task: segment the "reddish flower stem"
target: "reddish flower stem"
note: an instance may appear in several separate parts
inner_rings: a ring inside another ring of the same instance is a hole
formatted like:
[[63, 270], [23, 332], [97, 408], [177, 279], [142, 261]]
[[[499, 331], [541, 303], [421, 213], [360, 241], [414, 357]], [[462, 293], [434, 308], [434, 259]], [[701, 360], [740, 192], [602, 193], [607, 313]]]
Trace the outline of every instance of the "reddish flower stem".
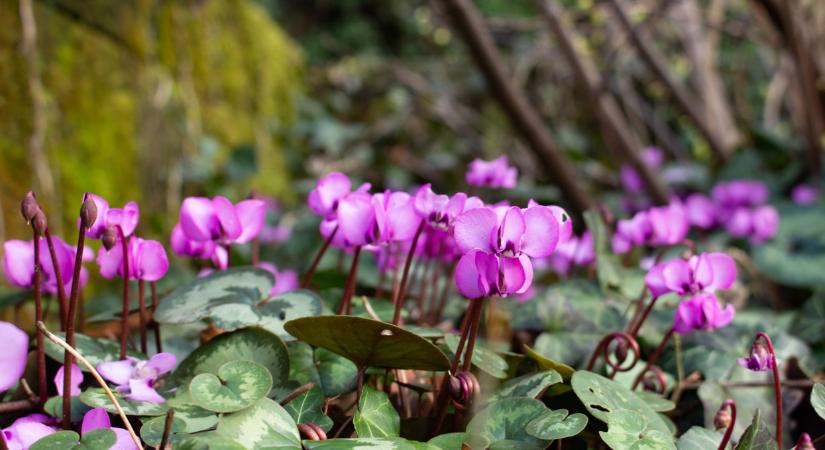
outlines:
[[140, 340], [141, 352], [146, 355], [148, 350], [147, 341], [147, 314], [145, 298], [144, 280], [140, 279], [138, 282], [139, 315]]
[[648, 318], [654, 307], [656, 302], [659, 297], [653, 297], [650, 301], [647, 306], [642, 313], [641, 317], [639, 317], [635, 324], [632, 325], [629, 330], [629, 334], [635, 338], [638, 334], [641, 328]]
[[60, 316], [61, 330], [66, 330], [67, 301], [63, 279], [55, 249], [51, 235], [47, 227], [44, 233], [46, 240], [51, 260], [53, 265], [57, 286], [57, 290], [59, 305], [59, 312]]
[[726, 407], [730, 409], [731, 413], [731, 419], [730, 423], [727, 427], [724, 435], [722, 440], [719, 445], [718, 450], [726, 450], [729, 441], [736, 423], [736, 406], [733, 400], [727, 399], [722, 403], [722, 408]]
[[397, 291], [394, 296], [393, 301], [395, 307], [392, 324], [397, 325], [400, 323], [401, 314], [401, 310], [404, 303], [409, 272], [413, 257], [420, 237], [424, 227], [424, 222], [422, 221], [419, 225], [413, 238], [410, 249], [407, 255], [400, 284]]
[[4, 433], [2, 432], [0, 432], [0, 450], [9, 450], [8, 447], [8, 446], [5, 440]]
[[[41, 274], [42, 268], [40, 262], [40, 235], [33, 226], [34, 252], [34, 289], [35, 311], [36, 322], [43, 321], [43, 308], [41, 292]], [[47, 396], [47, 386], [46, 365], [44, 345], [44, 337], [41, 332], [37, 332], [36, 337], [37, 354], [38, 376], [38, 401], [41, 406], [45, 403]]]
[[463, 365], [462, 370], [466, 372], [470, 370], [475, 342], [477, 335], [477, 333], [481, 319], [481, 315], [483, 307], [484, 299], [480, 299], [472, 300], [472, 302], [478, 303], [473, 312], [473, 316], [471, 320], [471, 328], [468, 337], [467, 349], [463, 358]]
[[351, 300], [354, 293], [356, 283], [358, 266], [360, 258], [361, 247], [359, 246], [355, 248], [351, 267], [345, 286], [344, 292], [339, 304], [337, 312], [338, 315], [347, 314], [351, 313]]
[[765, 343], [771, 356], [775, 399], [776, 419], [776, 430], [777, 448], [782, 448], [782, 438], [783, 418], [781, 384], [775, 350], [772, 344], [770, 337], [764, 332], [760, 332], [756, 334], [755, 341], [761, 338]]
[[[66, 321], [66, 341], [68, 345], [74, 348], [75, 344], [75, 327], [77, 312], [80, 274], [84, 247], [86, 230], [84, 226], [80, 226], [79, 228], [71, 290]], [[63, 387], [62, 412], [62, 425], [65, 430], [69, 430], [71, 426], [71, 380], [73, 360], [72, 354], [68, 352], [64, 352], [64, 370]]]
[[[639, 346], [635, 338], [629, 334], [624, 332], [614, 332], [603, 337], [597, 345], [592, 353], [585, 370], [591, 371], [594, 367], [600, 353], [601, 353], [605, 361], [605, 364], [613, 370], [613, 375], [617, 372], [630, 370], [640, 358], [640, 351]], [[620, 361], [613, 363], [609, 358], [609, 346], [612, 341], [623, 342], [627, 342], [628, 350], [633, 353], [633, 361], [626, 367], [621, 366], [625, 361]]]
[[640, 372], [634, 381], [631, 387], [632, 390], [636, 388], [643, 378], [644, 376], [656, 362], [663, 352], [672, 336], [674, 332], [672, 326], [664, 336], [661, 341], [657, 347], [647, 360], [645, 368]]
[[454, 283], [453, 282], [455, 275], [455, 269], [456, 265], [454, 262], [449, 272], [450, 274], [442, 288], [441, 295], [439, 300], [438, 305], [434, 313], [432, 322], [435, 324], [441, 321], [443, 311], [446, 306], [447, 300], [450, 292]]
[[258, 236], [252, 240], [251, 251], [251, 260], [252, 266], [257, 266], [259, 262], [260, 256], [260, 242]]
[[129, 334], [129, 256], [127, 239], [121, 227], [117, 224], [116, 229], [122, 246], [123, 258], [123, 287], [121, 328], [120, 347], [119, 359], [122, 360], [126, 358], [127, 339]]
[[[150, 285], [152, 308], [153, 316], [156, 311], [158, 307], [159, 301], [157, 291], [157, 285], [155, 281], [151, 281]], [[159, 323], [153, 320], [153, 327], [155, 336], [156, 350], [158, 353], [162, 352], [162, 343], [160, 330]]]
[[336, 226], [325, 241], [313, 260], [307, 272], [302, 280], [300, 287], [304, 289], [308, 287], [320, 261], [327, 250], [328, 249], [338, 230], [338, 226]]

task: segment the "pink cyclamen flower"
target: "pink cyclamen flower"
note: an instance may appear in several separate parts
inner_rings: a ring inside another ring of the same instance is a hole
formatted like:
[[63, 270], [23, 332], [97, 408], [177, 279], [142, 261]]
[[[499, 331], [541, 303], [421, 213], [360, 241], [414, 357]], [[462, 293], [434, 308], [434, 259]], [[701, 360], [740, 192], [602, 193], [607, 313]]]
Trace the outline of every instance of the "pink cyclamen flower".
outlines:
[[36, 413], [16, 419], [10, 426], [2, 430], [3, 436], [9, 450], [27, 450], [40, 439], [57, 432], [56, 424], [56, 420], [44, 414]]
[[[34, 246], [33, 241], [10, 240], [4, 243], [3, 267], [5, 276], [9, 283], [19, 288], [28, 289], [34, 288]], [[63, 277], [64, 288], [67, 292], [71, 286], [75, 253], [75, 249], [57, 236], [53, 236], [53, 240], [58, 267]], [[42, 268], [41, 281], [41, 286], [46, 293], [57, 294], [57, 279], [54, 264], [49, 254], [48, 246], [45, 239], [40, 239], [40, 264]], [[81, 273], [81, 287], [84, 283], [83, 273]]]
[[175, 355], [166, 352], [154, 355], [147, 361], [140, 360], [129, 356], [124, 360], [112, 362], [106, 362], [97, 366], [98, 372], [107, 380], [116, 384], [118, 391], [127, 393], [124, 397], [131, 400], [159, 403], [165, 402], [164, 398], [153, 388], [154, 382], [162, 375], [172, 370], [177, 362]]
[[[308, 205], [312, 211], [321, 216], [328, 219], [332, 219], [337, 210], [339, 201], [344, 197], [351, 192], [352, 183], [349, 178], [345, 174], [338, 172], [333, 172], [318, 180], [315, 188], [308, 194]], [[355, 192], [366, 193], [370, 188], [370, 183], [363, 183]]]
[[631, 218], [618, 221], [616, 230], [612, 239], [612, 246], [614, 253], [626, 253], [636, 246], [649, 245], [673, 245], [683, 241], [687, 236], [689, 229], [688, 213], [682, 204], [677, 200], [665, 206], [651, 208], [637, 213]]
[[752, 209], [744, 207], [737, 208], [728, 219], [725, 225], [725, 229], [731, 236], [741, 238], [748, 238], [752, 244], [758, 244], [773, 238], [777, 232], [779, 227], [779, 215], [777, 210], [772, 206], [768, 205], [764, 205]]
[[733, 306], [729, 304], [723, 310], [720, 306], [717, 297], [711, 293], [703, 292], [695, 295], [689, 299], [681, 302], [678, 306], [675, 315], [673, 325], [673, 330], [678, 333], [683, 335], [695, 331], [703, 330], [705, 331], [723, 327], [731, 323], [735, 314], [735, 310]]
[[503, 155], [493, 160], [487, 161], [480, 159], [475, 159], [470, 163], [466, 176], [466, 180], [469, 185], [477, 187], [508, 188], [512, 188], [516, 186], [518, 173], [516, 168], [509, 166], [507, 156]]
[[464, 211], [483, 207], [484, 203], [477, 197], [469, 197], [465, 194], [460, 192], [455, 194], [451, 197], [443, 194], [436, 194], [429, 183], [424, 185], [416, 192], [414, 200], [414, 206], [416, 211], [426, 222], [430, 227], [446, 230], [450, 229], [455, 218]]
[[123, 233], [123, 235], [127, 237], [133, 234], [137, 226], [139, 219], [139, 209], [137, 203], [133, 202], [129, 202], [122, 208], [110, 208], [104, 213], [105, 218], [104, 223], [106, 227], [120, 227]]
[[772, 356], [765, 346], [760, 343], [755, 343], [752, 347], [749, 356], [746, 358], [739, 358], [737, 361], [739, 365], [752, 371], [769, 371], [773, 369], [773, 358]]
[[116, 439], [114, 446], [110, 447], [110, 450], [137, 450], [137, 446], [129, 433], [126, 429], [111, 426], [111, 422], [107, 411], [103, 408], [94, 408], [85, 413], [81, 425], [81, 436], [91, 431], [98, 429], [108, 429], [115, 433]]
[[532, 266], [528, 257], [524, 254], [517, 258], [501, 257], [474, 248], [463, 255], [456, 266], [455, 273], [455, 282], [460, 293], [467, 298], [476, 299], [491, 295], [498, 295], [504, 297], [513, 294], [522, 294], [528, 291], [531, 286], [533, 277]]
[[0, 321], [0, 342], [2, 342], [2, 351], [0, 351], [0, 385], [0, 393], [4, 392], [16, 384], [23, 375], [26, 365], [28, 350], [29, 338], [27, 334], [12, 323]]
[[711, 195], [715, 203], [720, 207], [720, 211], [730, 210], [740, 207], [752, 207], [761, 205], [765, 203], [768, 197], [769, 193], [767, 186], [762, 182], [754, 180], [734, 180], [730, 181], [717, 183], [712, 190]]
[[660, 263], [651, 268], [645, 278], [645, 283], [653, 296], [657, 297], [669, 292], [674, 292], [681, 296], [730, 288], [735, 281], [737, 272], [735, 263], [731, 257], [723, 253], [714, 252], [695, 255], [688, 260], [675, 259]]
[[[158, 281], [167, 273], [169, 266], [167, 254], [162, 244], [156, 241], [132, 237], [127, 244], [129, 255], [129, 278], [147, 281]], [[108, 279], [118, 276], [123, 277], [123, 246], [119, 243], [109, 250], [101, 247], [98, 254], [97, 262], [100, 267], [101, 276]]]
[[791, 193], [791, 198], [793, 202], [799, 205], [809, 205], [816, 202], [819, 196], [819, 189], [813, 186], [801, 184], [794, 187]]
[[387, 191], [383, 193], [377, 193], [372, 196], [372, 202], [374, 210], [375, 224], [373, 234], [375, 243], [382, 244], [412, 240], [422, 220], [414, 206], [414, 198], [405, 192], [393, 192]]
[[265, 219], [265, 203], [261, 200], [254, 199], [244, 200], [234, 205], [230, 200], [222, 196], [217, 196], [212, 199], [204, 197], [188, 197], [183, 201], [180, 211], [180, 227], [187, 239], [200, 242], [207, 241], [218, 241], [223, 244], [232, 243], [242, 244], [253, 240], [260, 232], [263, 227]]
[[587, 266], [591, 264], [595, 261], [595, 251], [592, 236], [588, 230], [582, 234], [581, 238], [574, 236], [559, 245], [556, 250], [549, 258], [549, 264], [555, 272], [562, 276], [566, 277], [574, 266]]
[[257, 266], [271, 272], [275, 278], [275, 284], [271, 290], [270, 295], [274, 296], [286, 292], [298, 289], [299, 285], [298, 277], [296, 272], [291, 270], [279, 271], [276, 265], [268, 262], [260, 262]]
[[[73, 364], [71, 366], [71, 377], [70, 396], [77, 396], [81, 394], [80, 385], [84, 379], [83, 373], [77, 365]], [[64, 391], [64, 374], [65, 366], [61, 366], [58, 370], [54, 379], [54, 381], [58, 395], [63, 397]]]
[[684, 202], [685, 208], [690, 225], [694, 226], [701, 229], [706, 230], [713, 228], [716, 224], [716, 206], [708, 196], [702, 194], [696, 193], [687, 197]]
[[192, 257], [198, 259], [211, 259], [217, 246], [216, 241], [197, 241], [189, 239], [184, 232], [180, 224], [176, 224], [172, 231], [170, 241], [173, 251], [178, 255]]
[[[622, 185], [627, 192], [636, 194], [644, 191], [644, 184], [638, 172], [630, 165], [622, 165], [620, 172], [620, 176]], [[642, 162], [651, 169], [657, 169], [661, 167], [664, 160], [664, 156], [659, 148], [655, 147], [647, 147], [642, 151], [641, 156]]]
[[645, 245], [652, 234], [652, 228], [647, 211], [640, 211], [629, 219], [625, 219], [619, 220], [612, 238], [612, 248], [614, 253], [620, 254], [627, 253], [635, 247]]

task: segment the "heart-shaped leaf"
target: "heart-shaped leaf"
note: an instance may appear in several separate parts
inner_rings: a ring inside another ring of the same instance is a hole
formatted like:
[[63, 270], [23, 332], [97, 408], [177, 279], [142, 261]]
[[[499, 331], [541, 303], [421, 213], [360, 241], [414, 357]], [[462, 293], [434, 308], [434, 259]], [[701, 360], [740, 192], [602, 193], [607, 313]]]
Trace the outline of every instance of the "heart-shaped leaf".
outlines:
[[651, 407], [655, 412], [667, 412], [675, 409], [675, 403], [659, 394], [652, 392], [644, 391], [634, 392]]
[[314, 349], [306, 343], [298, 341], [294, 341], [289, 344], [290, 364], [290, 379], [296, 380], [301, 384], [312, 382], [320, 386], [326, 398], [355, 390], [357, 374], [357, 368], [353, 362], [341, 356], [323, 348]]
[[[469, 434], [464, 432], [457, 432], [453, 433], [448, 433], [437, 436], [427, 442], [428, 443], [442, 450], [462, 450], [463, 443], [468, 442], [470, 438]], [[484, 443], [484, 449], [490, 443]]]
[[400, 433], [400, 417], [385, 393], [368, 387], [364, 387], [358, 407], [353, 419], [353, 424], [357, 433], [360, 438], [370, 438], [397, 437]]
[[818, 383], [814, 385], [811, 396], [811, 404], [814, 409], [821, 418], [825, 419], [825, 387], [822, 383]]
[[179, 287], [162, 300], [154, 314], [155, 320], [161, 323], [174, 324], [190, 323], [209, 316], [210, 308], [229, 303], [245, 303], [253, 305], [268, 295], [275, 282], [274, 276], [269, 272], [261, 268], [240, 267], [220, 271], [216, 271], [205, 277], [198, 278], [185, 285]]
[[[154, 447], [158, 447], [162, 439], [166, 423], [166, 416], [162, 417], [155, 417], [144, 422], [140, 429], [140, 438], [147, 444]], [[186, 428], [186, 422], [178, 417], [174, 417], [169, 436], [168, 442], [171, 444], [176, 444], [189, 437]]]
[[[122, 409], [126, 415], [143, 416], [156, 416], [165, 414], [169, 406], [164, 403], [158, 403], [130, 400], [125, 399], [121, 393], [114, 391], [113, 393]], [[90, 388], [81, 393], [79, 398], [83, 403], [92, 408], [102, 407], [112, 414], [117, 414], [117, 411], [103, 389], [97, 388]]]
[[625, 410], [615, 409], [604, 414], [609, 427], [607, 432], [598, 432], [603, 441], [611, 448], [617, 448], [639, 450], [647, 449], [676, 450], [675, 444], [671, 433], [653, 429], [648, 426], [649, 423], [644, 415], [634, 410]]
[[580, 413], [569, 415], [567, 410], [562, 409], [544, 412], [544, 414], [531, 421], [527, 426], [526, 430], [529, 435], [544, 440], [553, 440], [571, 437], [577, 435], [584, 430], [588, 422], [587, 416]]
[[247, 448], [239, 443], [224, 437], [213, 431], [212, 432], [202, 433], [188, 437], [182, 440], [175, 446], [175, 450], [247, 450]]
[[304, 441], [304, 446], [309, 450], [439, 450], [439, 448], [428, 444], [413, 441], [409, 441], [401, 438], [359, 438], [355, 439], [330, 439], [322, 441]]
[[[472, 437], [479, 436], [492, 444], [501, 441], [516, 441], [527, 448], [540, 450], [546, 448], [548, 442], [529, 435], [526, 430], [528, 424], [545, 413], [548, 409], [541, 401], [524, 397], [508, 398], [492, 403], [475, 415], [467, 426], [467, 431]], [[480, 445], [471, 438], [471, 447], [476, 449]]]
[[116, 434], [111, 430], [107, 428], [102, 428], [90, 431], [84, 434], [82, 438], [76, 433], [72, 431], [59, 431], [44, 437], [39, 440], [32, 445], [28, 450], [99, 450], [108, 449], [114, 446], [117, 440]]
[[289, 378], [288, 354], [284, 344], [277, 335], [257, 327], [251, 327], [228, 333], [221, 334], [192, 352], [187, 358], [182, 361], [172, 377], [178, 385], [186, 385], [196, 374], [207, 373], [218, 375], [219, 367], [228, 362], [241, 360], [252, 361], [265, 367], [271, 373], [273, 385], [278, 386]]
[[[508, 364], [505, 359], [494, 352], [483, 347], [480, 342], [476, 341], [472, 357], [472, 365], [488, 374], [500, 379], [507, 377]], [[444, 337], [449, 350], [454, 353], [458, 347], [460, 336], [449, 334]]]
[[250, 406], [268, 394], [272, 387], [272, 376], [266, 368], [252, 361], [239, 360], [226, 363], [218, 369], [218, 374], [206, 373], [199, 374], [192, 379], [189, 385], [189, 393], [195, 404], [205, 409], [220, 413], [235, 412]]
[[545, 370], [553, 370], [559, 373], [564, 381], [569, 381], [575, 371], [573, 368], [563, 363], [555, 361], [537, 352], [528, 346], [524, 344], [524, 351], [527, 356], [534, 361], [541, 368]]
[[667, 425], [656, 412], [643, 400], [625, 386], [594, 373], [585, 371], [577, 371], [572, 375], [571, 382], [573, 390], [591, 414], [598, 419], [608, 424], [609, 413], [613, 411], [632, 411], [636, 412], [645, 419], [648, 429], [658, 431], [670, 435], [670, 431]]
[[209, 316], [216, 326], [228, 331], [233, 331], [240, 328], [250, 326], [258, 326], [289, 340], [294, 338], [283, 329], [284, 323], [293, 319], [320, 315], [322, 311], [322, 300], [317, 294], [311, 291], [301, 289], [281, 294], [269, 300], [263, 304], [233, 303], [224, 303], [209, 308]]
[[301, 447], [301, 442], [296, 424], [287, 411], [276, 402], [267, 398], [263, 398], [254, 405], [238, 412], [221, 416], [216, 430], [218, 434], [247, 448], [288, 448], [292, 449]]
[[504, 398], [515, 397], [528, 397], [538, 399], [551, 385], [562, 382], [562, 377], [555, 371], [550, 370], [526, 375], [509, 380], [502, 385], [494, 395], [490, 397], [489, 402], [493, 402]]
[[445, 355], [437, 347], [427, 340], [415, 334], [396, 326], [383, 322], [363, 318], [347, 316], [322, 316], [302, 318], [290, 321], [285, 324], [286, 331], [301, 340], [315, 346], [324, 348], [346, 357], [361, 367], [373, 367], [441, 371], [447, 370], [450, 364]]
[[324, 396], [320, 387], [316, 386], [295, 398], [284, 406], [284, 407], [298, 424], [312, 423], [317, 425], [327, 432], [332, 428], [333, 422], [330, 418], [323, 414], [322, 409], [324, 402]]
[[[698, 450], [717, 449], [723, 437], [722, 433], [697, 426], [692, 427], [679, 438], [676, 445], [678, 450]], [[731, 448], [730, 442], [726, 448]]]
[[[119, 345], [116, 341], [109, 339], [97, 338], [78, 333], [75, 333], [75, 349], [82, 355], [95, 367], [100, 364], [106, 362], [119, 360], [119, 353], [120, 349]], [[64, 362], [64, 352], [63, 348], [47, 339], [44, 346], [45, 351], [48, 356], [61, 364]], [[129, 356], [145, 360], [147, 356], [134, 352], [127, 352]], [[65, 333], [57, 332], [56, 335], [65, 339]], [[88, 372], [84, 365], [80, 365], [81, 370]]]
[[[80, 422], [84, 416], [91, 408], [84, 404], [77, 396], [71, 397], [70, 416], [72, 422]], [[44, 406], [44, 412], [55, 418], [62, 418], [62, 406], [63, 396], [56, 396], [48, 399]]]

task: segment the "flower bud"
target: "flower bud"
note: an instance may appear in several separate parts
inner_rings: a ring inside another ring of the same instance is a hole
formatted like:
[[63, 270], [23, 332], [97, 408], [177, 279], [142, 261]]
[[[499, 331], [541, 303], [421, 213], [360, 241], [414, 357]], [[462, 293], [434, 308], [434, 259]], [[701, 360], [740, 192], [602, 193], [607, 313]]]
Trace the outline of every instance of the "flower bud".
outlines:
[[773, 369], [773, 359], [767, 348], [761, 342], [755, 342], [752, 346], [751, 351], [748, 357], [739, 359], [739, 363], [741, 366], [753, 371], [767, 371]]
[[627, 340], [623, 339], [617, 341], [616, 346], [614, 351], [614, 355], [617, 359], [617, 363], [620, 364], [625, 361], [628, 355], [629, 346]]
[[104, 231], [101, 237], [102, 244], [107, 251], [112, 249], [117, 243], [117, 236], [116, 232], [113, 227], [107, 227]]
[[809, 433], [802, 433], [799, 438], [795, 446], [795, 450], [815, 450], [815, 448], [810, 437]]
[[43, 236], [47, 230], [48, 226], [47, 220], [45, 214], [41, 210], [37, 209], [39, 210], [35, 213], [31, 222], [34, 229], [38, 235]]
[[717, 431], [722, 430], [726, 430], [731, 424], [732, 418], [729, 407], [725, 403], [716, 413], [713, 420], [713, 424]]
[[311, 423], [303, 423], [298, 425], [298, 429], [300, 433], [305, 439], [313, 441], [322, 441], [327, 439], [326, 433], [317, 424], [309, 422]]
[[98, 212], [96, 202], [89, 196], [84, 194], [84, 200], [80, 210], [80, 214], [81, 226], [85, 229], [90, 228], [96, 221]]
[[21, 213], [28, 224], [34, 219], [36, 214], [40, 209], [39, 205], [33, 193], [29, 191], [21, 203]]

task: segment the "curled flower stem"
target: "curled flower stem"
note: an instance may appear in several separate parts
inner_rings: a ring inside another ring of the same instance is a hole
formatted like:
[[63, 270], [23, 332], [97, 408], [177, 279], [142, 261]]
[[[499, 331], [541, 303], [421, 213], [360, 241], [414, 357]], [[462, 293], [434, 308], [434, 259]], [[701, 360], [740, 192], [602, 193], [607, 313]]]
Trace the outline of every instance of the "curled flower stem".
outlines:
[[56, 284], [57, 282], [57, 291], [59, 306], [59, 310], [61, 325], [61, 329], [65, 330], [66, 326], [67, 300], [61, 271], [60, 270], [59, 264], [52, 238], [48, 228], [45, 229], [44, 233], [47, 243], [47, 245], [54, 269]]
[[357, 277], [357, 271], [359, 263], [361, 251], [361, 245], [355, 248], [352, 262], [349, 274], [346, 283], [344, 292], [339, 304], [337, 312], [338, 315], [347, 314], [351, 314], [351, 300], [354, 294]]
[[775, 350], [772, 344], [770, 337], [764, 332], [756, 333], [755, 342], [761, 338], [765, 343], [771, 356], [773, 376], [773, 381], [775, 398], [776, 420], [776, 430], [777, 448], [782, 448], [782, 430], [783, 420], [781, 384], [780, 377]]
[[[151, 281], [150, 285], [152, 308], [153, 316], [159, 305], [159, 301], [157, 291], [157, 285], [155, 281]], [[159, 323], [153, 320], [153, 327], [155, 336], [156, 350], [158, 353], [162, 352], [162, 343]]]
[[[622, 332], [614, 332], [603, 337], [594, 350], [586, 366], [588, 371], [592, 371], [599, 356], [601, 354], [606, 363], [613, 371], [611, 377], [617, 372], [621, 372], [628, 371], [633, 368], [640, 358], [641, 354], [638, 343], [634, 337], [628, 333]], [[619, 345], [627, 345], [629, 350], [633, 352], [633, 359], [630, 364], [624, 365], [624, 360], [613, 363], [609, 357], [609, 352], [610, 344], [615, 341]]]
[[[77, 313], [80, 274], [82, 263], [82, 257], [84, 249], [86, 229], [82, 224], [79, 228], [73, 275], [67, 315], [66, 320], [66, 341], [69, 346], [74, 347], [75, 343], [75, 325]], [[71, 381], [73, 358], [71, 353], [65, 351], [63, 364], [64, 366], [62, 412], [62, 425], [65, 430], [69, 430], [71, 426]]]
[[674, 333], [672, 326], [664, 336], [661, 341], [657, 347], [647, 360], [645, 368], [641, 371], [632, 384], [631, 389], [634, 390], [642, 380], [644, 376], [651, 368], [662, 354], [666, 346], [670, 340]]
[[725, 450], [730, 439], [734, 428], [736, 423], [736, 406], [733, 400], [727, 398], [722, 404], [721, 408], [726, 408], [730, 409], [731, 416], [731, 420], [729, 424], [726, 429], [725, 433], [722, 440], [719, 445], [718, 450]]
[[148, 353], [147, 338], [147, 322], [146, 324], [147, 313], [145, 299], [144, 280], [140, 279], [138, 282], [139, 315], [140, 342], [142, 354]]
[[[33, 227], [34, 251], [34, 288], [35, 312], [36, 322], [43, 321], [43, 309], [41, 291], [41, 276], [42, 268], [40, 262], [40, 236], [36, 228]], [[37, 333], [36, 338], [37, 354], [38, 376], [38, 398], [40, 405], [44, 404], [47, 397], [47, 388], [46, 365], [44, 343], [44, 337], [42, 333]]]
[[53, 342], [64, 349], [64, 351], [71, 353], [76, 360], [86, 367], [93, 376], [109, 398], [127, 430], [135, 443], [138, 449], [143, 450], [142, 444], [131, 425], [126, 415], [119, 404], [117, 399], [112, 392], [108, 385], [95, 368], [89, 361], [63, 340], [49, 331], [43, 322], [39, 321], [36, 325], [40, 332]]
[[123, 256], [123, 287], [121, 328], [120, 347], [119, 359], [122, 360], [126, 358], [126, 354], [127, 338], [129, 334], [129, 260], [128, 243], [126, 238], [120, 225], [116, 225], [116, 229], [121, 241]]
[[172, 428], [175, 412], [175, 408], [169, 408], [166, 415], [162, 437], [160, 444], [157, 448], [162, 450], [167, 448], [168, 441]]
[[393, 299], [394, 307], [393, 324], [397, 326], [400, 322], [401, 314], [401, 309], [404, 303], [404, 299], [406, 294], [406, 290], [410, 268], [413, 256], [424, 227], [424, 222], [422, 221], [419, 225], [413, 238], [410, 249], [407, 255], [401, 280]]
[[629, 327], [629, 332], [631, 336], [636, 337], [642, 326], [649, 316], [652, 311], [658, 298], [659, 297], [653, 297], [636, 322]]
[[323, 245], [320, 249], [313, 260], [307, 272], [302, 280], [300, 287], [304, 289], [308, 287], [320, 261], [323, 256], [326, 252], [335, 236], [338, 230], [338, 225], [332, 231], [329, 236], [325, 241]]

